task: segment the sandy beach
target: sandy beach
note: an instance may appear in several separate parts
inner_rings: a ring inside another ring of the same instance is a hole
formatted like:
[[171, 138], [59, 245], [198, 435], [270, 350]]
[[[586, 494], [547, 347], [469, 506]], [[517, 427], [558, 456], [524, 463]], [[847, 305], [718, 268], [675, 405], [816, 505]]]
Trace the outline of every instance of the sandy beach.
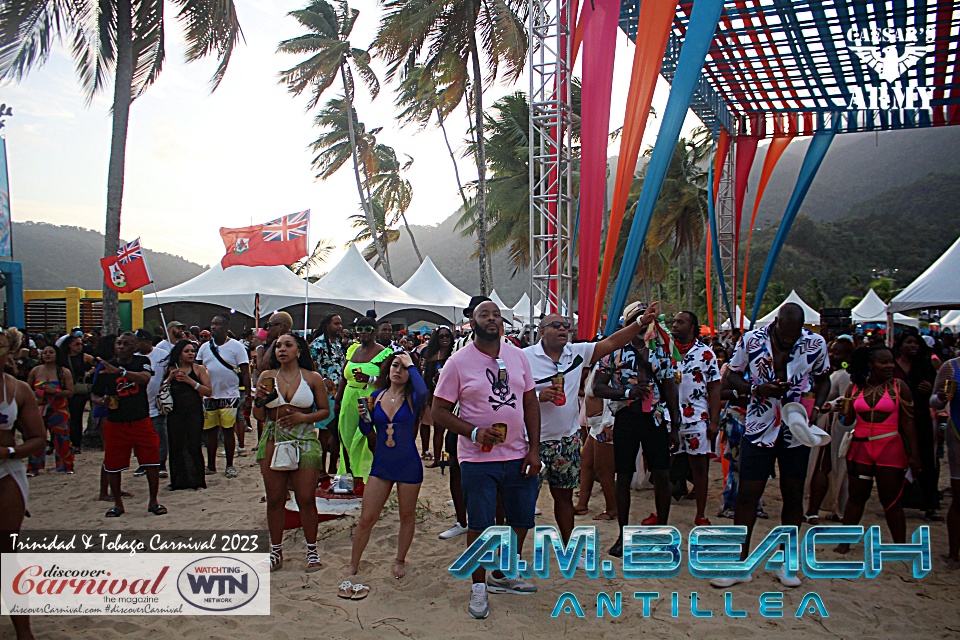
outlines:
[[[408, 575], [400, 582], [391, 575], [399, 523], [395, 498], [391, 499], [366, 551], [359, 578], [373, 590], [365, 601], [342, 600], [335, 593], [349, 555], [355, 515], [321, 524], [320, 546], [324, 569], [311, 575], [303, 572], [305, 548], [300, 531], [288, 531], [285, 540], [285, 567], [271, 576], [271, 617], [34, 617], [33, 628], [37, 638], [85, 638], [96, 639], [177, 637], [222, 639], [243, 638], [459, 638], [619, 638], [640, 633], [659, 638], [747, 638], [774, 633], [793, 638], [957, 638], [960, 634], [960, 572], [945, 569], [942, 557], [946, 550], [946, 524], [931, 523], [933, 571], [921, 580], [914, 579], [904, 563], [887, 563], [876, 580], [805, 580], [801, 588], [783, 590], [771, 572], [756, 572], [752, 583], [733, 587], [734, 608], [747, 610], [746, 618], [734, 619], [724, 615], [724, 593], [689, 575], [685, 564], [678, 578], [667, 580], [590, 579], [582, 575], [535, 580], [540, 592], [530, 596], [490, 595], [490, 618], [474, 621], [466, 611], [469, 583], [452, 577], [446, 569], [465, 548], [465, 536], [449, 541], [438, 540], [437, 534], [452, 524], [453, 510], [447, 506], [447, 477], [433, 468], [426, 471], [418, 509], [417, 534], [408, 558]], [[259, 471], [251, 457], [239, 459], [240, 478], [208, 477], [208, 489], [198, 492], [161, 490], [160, 500], [170, 511], [160, 518], [146, 512], [147, 480], [124, 474], [124, 487], [137, 495], [126, 500], [126, 514], [117, 520], [103, 517], [110, 504], [96, 501], [101, 452], [90, 450], [79, 456], [75, 476], [47, 472], [31, 480], [30, 517], [23, 529], [265, 529], [266, 521]], [[766, 591], [784, 591], [782, 619], [764, 619], [759, 614], [758, 596]], [[686, 538], [695, 514], [693, 501], [674, 501], [669, 520]], [[597, 591], [624, 594], [620, 618], [597, 618]], [[819, 593], [830, 616], [793, 617], [802, 597], [809, 592]], [[568, 590], [577, 596], [586, 617], [567, 615], [550, 618], [559, 596]], [[719, 464], [712, 464], [708, 513], [715, 524], [733, 524], [715, 516], [722, 488]], [[769, 487], [765, 498], [771, 519], [759, 520], [754, 541], [780, 521], [776, 487]], [[597, 524], [603, 556], [616, 537], [616, 524], [583, 517], [576, 524]], [[652, 491], [636, 491], [630, 518], [637, 522], [652, 511]], [[866, 509], [864, 525], [883, 524], [881, 507], [874, 496]], [[633, 592], [660, 592], [648, 619]], [[541, 491], [539, 524], [553, 524], [551, 498]], [[713, 609], [713, 618], [696, 618], [690, 613], [690, 594], [698, 591], [701, 609]], [[907, 510], [908, 534], [924, 523], [916, 510]], [[679, 617], [671, 617], [670, 592], [679, 592]], [[603, 510], [598, 486], [591, 502], [591, 516]], [[0, 638], [14, 637], [6, 619], [0, 625]]]

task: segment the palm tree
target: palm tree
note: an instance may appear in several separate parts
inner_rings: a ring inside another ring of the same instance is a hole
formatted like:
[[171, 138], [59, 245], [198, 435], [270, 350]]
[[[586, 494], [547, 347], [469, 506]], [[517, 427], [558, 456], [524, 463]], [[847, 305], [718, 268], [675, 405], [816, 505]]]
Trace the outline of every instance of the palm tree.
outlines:
[[[69, 41], [83, 92], [88, 103], [113, 80], [112, 129], [108, 174], [104, 256], [115, 255], [119, 247], [121, 209], [124, 183], [126, 142], [131, 105], [159, 76], [165, 56], [164, 0], [134, 2], [130, 0], [73, 0], [69, 2], [41, 0], [12, 0], [0, 3], [0, 78], [19, 81], [32, 69], [45, 63], [56, 40]], [[213, 54], [219, 63], [211, 79], [211, 90], [215, 90], [223, 78], [235, 46], [242, 35], [233, 0], [198, 2], [190, 0], [173, 0], [187, 47], [185, 57], [188, 62]], [[116, 333], [119, 325], [117, 292], [105, 286], [103, 292], [104, 327], [107, 333]]]
[[[373, 49], [390, 64], [388, 77], [394, 77], [398, 72], [403, 76], [419, 61], [433, 77], [446, 77], [454, 88], [454, 95], [464, 95], [471, 74], [472, 103], [468, 112], [472, 114], [477, 149], [475, 156], [478, 173], [476, 205], [476, 229], [481, 293], [488, 294], [489, 288], [487, 221], [486, 154], [484, 133], [483, 84], [495, 80], [501, 65], [506, 67], [506, 80], [517, 81], [526, 61], [528, 39], [525, 28], [528, 0], [388, 0]], [[482, 69], [484, 62], [488, 70], [485, 78]]]
[[371, 174], [368, 180], [373, 189], [372, 196], [382, 202], [386, 216], [390, 218], [389, 223], [394, 224], [401, 219], [408, 234], [419, 263], [422, 264], [423, 258], [409, 224], [405, 216], [413, 197], [412, 186], [408, 180], [402, 176], [402, 172], [409, 170], [413, 163], [413, 158], [407, 155], [405, 161], [401, 164], [394, 149], [386, 144], [376, 144], [372, 154], [374, 161]]
[[[386, 209], [378, 199], [374, 198], [369, 201], [375, 217], [377, 237], [381, 238], [385, 247], [392, 243], [397, 242], [400, 238], [400, 231], [392, 228], [386, 223]], [[360, 242], [367, 242], [371, 240], [371, 235], [364, 214], [354, 214], [348, 217], [352, 227], [359, 230], [355, 236], [347, 245]], [[365, 260], [369, 261], [377, 259], [374, 263], [374, 268], [381, 266], [375, 244], [371, 243], [362, 249], [361, 253]]]
[[312, 252], [307, 256], [293, 264], [287, 266], [296, 276], [307, 276], [310, 269], [327, 260], [330, 256], [335, 247], [330, 239], [320, 239], [316, 244]]
[[400, 111], [397, 117], [403, 127], [416, 123], [423, 130], [429, 125], [434, 116], [441, 131], [452, 163], [459, 193], [465, 210], [469, 205], [456, 160], [445, 125], [445, 120], [457, 105], [462, 98], [462, 94], [457, 92], [457, 87], [431, 74], [421, 65], [415, 65], [410, 68], [398, 87], [395, 104]]
[[336, 96], [328, 101], [315, 116], [314, 125], [323, 130], [319, 137], [310, 145], [310, 149], [318, 154], [310, 162], [317, 172], [316, 178], [325, 180], [334, 174], [352, 159], [361, 205], [378, 259], [378, 264], [383, 265], [384, 275], [392, 283], [393, 279], [384, 239], [376, 235], [377, 224], [373, 210], [369, 203], [372, 196], [371, 187], [371, 177], [376, 171], [377, 161], [373, 150], [377, 147], [376, 136], [382, 128], [367, 129], [365, 124], [358, 121], [356, 111], [349, 108], [348, 101], [341, 96]]
[[[337, 10], [326, 0], [315, 0], [302, 9], [288, 14], [299, 22], [309, 33], [281, 42], [278, 46], [278, 52], [310, 55], [306, 60], [279, 75], [291, 93], [298, 95], [309, 88], [311, 93], [308, 110], [316, 106], [322, 94], [339, 78], [342, 84], [344, 98], [340, 98], [338, 105], [343, 113], [342, 121], [349, 140], [349, 152], [353, 160], [354, 173], [361, 204], [378, 256], [388, 280], [392, 281], [389, 263], [385, 255], [385, 243], [377, 238], [375, 218], [362, 184], [358, 153], [357, 118], [354, 108], [355, 93], [354, 69], [375, 99], [379, 92], [379, 82], [370, 65], [370, 54], [365, 50], [353, 46], [348, 40], [360, 11], [350, 9], [346, 0], [337, 3]], [[313, 146], [316, 151], [316, 141]]]
[[[710, 152], [711, 135], [706, 128], [701, 127], [693, 132], [690, 139], [679, 138], [656, 207], [656, 212], [661, 218], [661, 232], [670, 231], [673, 237], [673, 260], [686, 252], [687, 258], [686, 279], [692, 285], [694, 277], [695, 254], [703, 242], [707, 223], [706, 183], [708, 174], [700, 167]], [[689, 285], [686, 289], [686, 308], [693, 309], [694, 287]]]

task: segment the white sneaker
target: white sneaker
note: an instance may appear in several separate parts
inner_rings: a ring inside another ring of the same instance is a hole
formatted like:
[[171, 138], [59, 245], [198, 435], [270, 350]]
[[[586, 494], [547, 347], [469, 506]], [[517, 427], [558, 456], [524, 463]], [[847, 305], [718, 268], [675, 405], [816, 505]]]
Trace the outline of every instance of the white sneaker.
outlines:
[[537, 592], [536, 586], [520, 578], [508, 578], [505, 576], [502, 578], [495, 578], [492, 573], [487, 575], [487, 587], [489, 592], [500, 594], [504, 593], [522, 595], [532, 594]]
[[710, 585], [716, 588], [726, 588], [742, 583], [748, 583], [752, 581], [752, 576], [749, 576], [741, 578], [715, 578], [710, 581]]
[[236, 450], [236, 455], [239, 457], [244, 457], [248, 455], [248, 450], [244, 447], [240, 447], [238, 446]]
[[786, 573], [785, 565], [781, 565], [780, 568], [774, 573], [783, 587], [794, 588], [801, 586], [802, 582], [799, 576], [787, 576]]
[[439, 538], [445, 540], [454, 538], [464, 534], [468, 531], [467, 527], [462, 526], [457, 522], [451, 527], [447, 530], [439, 534]]
[[468, 611], [473, 618], [479, 619], [483, 619], [487, 617], [489, 613], [487, 588], [485, 584], [481, 583], [476, 583], [472, 585], [471, 594], [468, 607]]
[[538, 507], [536, 507], [535, 510], [534, 514], [535, 516], [539, 516], [543, 514], [542, 510]]
[[451, 499], [446, 501], [446, 505], [451, 507], [454, 506], [454, 501]]

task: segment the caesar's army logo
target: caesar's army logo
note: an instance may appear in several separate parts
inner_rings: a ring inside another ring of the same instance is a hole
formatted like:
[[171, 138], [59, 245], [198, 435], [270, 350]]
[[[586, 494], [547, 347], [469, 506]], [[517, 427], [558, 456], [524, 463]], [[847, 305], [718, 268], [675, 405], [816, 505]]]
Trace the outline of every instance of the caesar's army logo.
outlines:
[[856, 85], [849, 87], [850, 96], [846, 106], [847, 110], [891, 110], [930, 109], [933, 89], [922, 85], [918, 81], [904, 78], [905, 74], [928, 54], [934, 51], [934, 30], [914, 27], [900, 29], [871, 27], [861, 29], [853, 27], [845, 33], [849, 50], [877, 76], [878, 84], [862, 86]]

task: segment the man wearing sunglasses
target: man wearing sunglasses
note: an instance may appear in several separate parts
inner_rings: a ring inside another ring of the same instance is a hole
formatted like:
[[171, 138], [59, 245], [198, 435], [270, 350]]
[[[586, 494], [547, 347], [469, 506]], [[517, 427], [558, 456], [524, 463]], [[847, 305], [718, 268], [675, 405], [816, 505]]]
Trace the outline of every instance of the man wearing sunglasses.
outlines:
[[548, 483], [554, 503], [554, 514], [562, 539], [567, 542], [574, 526], [573, 492], [580, 486], [581, 448], [578, 404], [577, 399], [584, 369], [588, 370], [602, 358], [623, 347], [645, 331], [650, 322], [656, 318], [658, 305], [655, 301], [635, 322], [627, 323], [624, 328], [599, 342], [569, 343], [571, 324], [561, 314], [549, 314], [542, 319], [539, 326], [540, 342], [523, 350], [530, 364], [540, 405], [541, 426], [539, 452], [546, 471], [539, 476]]

